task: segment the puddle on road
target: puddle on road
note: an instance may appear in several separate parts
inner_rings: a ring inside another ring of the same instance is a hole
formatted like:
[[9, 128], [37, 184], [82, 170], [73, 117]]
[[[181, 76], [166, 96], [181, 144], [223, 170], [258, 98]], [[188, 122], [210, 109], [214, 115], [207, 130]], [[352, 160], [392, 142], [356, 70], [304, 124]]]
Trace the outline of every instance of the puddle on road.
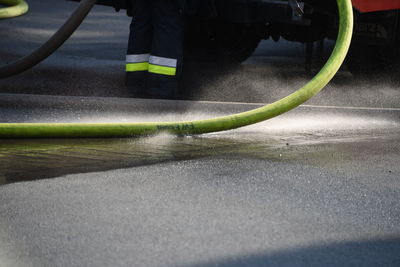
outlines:
[[250, 131], [243, 129], [230, 132], [195, 136], [181, 137], [164, 134], [150, 137], [123, 139], [56, 139], [22, 140], [1, 140], [0, 153], [0, 184], [56, 177], [68, 174], [94, 172], [147, 165], [173, 161], [197, 159], [205, 157], [242, 157], [274, 161], [298, 161], [313, 164], [323, 161], [324, 166], [334, 166], [358, 153], [350, 144], [363, 143], [367, 147], [370, 140], [383, 140], [389, 149], [391, 140], [399, 137], [398, 133], [391, 137], [386, 134], [337, 134], [317, 132], [282, 133], [274, 135], [260, 131]]

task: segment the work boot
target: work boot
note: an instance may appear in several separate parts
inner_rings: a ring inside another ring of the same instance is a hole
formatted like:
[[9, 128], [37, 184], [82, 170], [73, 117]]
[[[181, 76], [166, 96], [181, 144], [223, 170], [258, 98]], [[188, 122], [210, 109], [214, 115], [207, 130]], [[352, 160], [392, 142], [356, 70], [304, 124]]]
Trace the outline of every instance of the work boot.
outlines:
[[148, 72], [146, 71], [141, 71], [137, 72], [127, 72], [126, 75], [126, 85], [128, 89], [129, 96], [132, 97], [136, 98], [140, 98], [144, 97], [144, 93], [146, 89]]
[[178, 91], [178, 81], [176, 76], [170, 76], [162, 75], [151, 73], [149, 73], [147, 83], [147, 87], [145, 91], [145, 97], [153, 99], [182, 99]]

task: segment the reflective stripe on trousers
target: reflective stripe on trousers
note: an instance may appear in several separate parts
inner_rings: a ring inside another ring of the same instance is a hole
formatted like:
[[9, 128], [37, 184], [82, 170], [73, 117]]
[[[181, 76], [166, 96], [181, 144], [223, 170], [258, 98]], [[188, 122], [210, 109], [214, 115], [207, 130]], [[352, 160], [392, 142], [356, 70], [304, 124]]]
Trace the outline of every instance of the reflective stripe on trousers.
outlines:
[[141, 54], [137, 55], [126, 55], [126, 72], [143, 71], [149, 71], [147, 72], [152, 73], [170, 76], [175, 76], [177, 71], [177, 63], [178, 63], [177, 59], [173, 59], [169, 58], [154, 56], [150, 56], [150, 54]]
[[126, 71], [128, 72], [143, 71], [147, 71], [149, 68], [149, 62], [150, 54], [139, 54], [135, 55], [127, 55], [126, 58]]

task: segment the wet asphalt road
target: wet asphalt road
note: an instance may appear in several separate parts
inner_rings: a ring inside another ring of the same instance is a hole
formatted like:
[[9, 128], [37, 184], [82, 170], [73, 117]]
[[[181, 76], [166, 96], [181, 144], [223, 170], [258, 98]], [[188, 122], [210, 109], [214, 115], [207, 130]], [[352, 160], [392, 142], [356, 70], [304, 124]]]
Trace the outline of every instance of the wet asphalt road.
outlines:
[[[400, 90], [397, 72], [367, 77], [354, 76], [344, 66], [332, 83], [320, 94], [306, 105], [275, 119], [233, 131], [196, 136], [178, 137], [163, 134], [153, 137], [121, 139], [0, 140], [0, 266], [400, 266]], [[130, 99], [123, 83], [123, 63], [129, 19], [104, 7], [96, 7], [80, 30], [54, 55], [37, 67], [18, 76], [0, 81], [0, 122], [77, 122], [144, 121], [206, 118], [248, 110], [286, 95], [304, 83], [311, 75], [304, 70], [304, 47], [300, 44], [263, 42], [252, 57], [240, 67], [216, 74], [209, 70], [193, 76], [193, 87], [186, 86], [187, 97], [193, 101], [162, 101]], [[56, 29], [76, 4], [62, 1], [30, 1], [32, 9], [29, 15], [13, 20], [0, 21], [0, 62], [4, 63], [33, 49]], [[315, 60], [314, 69], [318, 69], [320, 60]]]

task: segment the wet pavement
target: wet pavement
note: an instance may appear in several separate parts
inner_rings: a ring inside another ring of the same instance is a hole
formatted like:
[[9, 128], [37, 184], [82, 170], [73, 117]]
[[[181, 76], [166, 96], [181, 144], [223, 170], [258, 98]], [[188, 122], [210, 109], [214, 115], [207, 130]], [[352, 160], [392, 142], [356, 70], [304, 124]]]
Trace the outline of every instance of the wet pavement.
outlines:
[[[332, 83], [320, 94], [305, 105], [274, 119], [237, 130], [203, 135], [180, 137], [164, 134], [139, 138], [117, 139], [64, 139], [0, 140], [0, 266], [400, 266], [400, 92], [398, 76], [395, 71], [382, 76], [365, 77], [355, 76], [344, 66]], [[203, 79], [193, 80], [194, 89], [186, 86], [188, 101], [164, 101], [125, 98], [130, 94], [123, 85], [123, 61], [129, 19], [104, 7], [96, 7], [81, 29], [54, 55], [37, 67], [18, 76], [0, 81], [0, 122], [103, 122], [164, 121], [207, 118], [249, 110], [287, 95], [305, 82], [311, 75], [304, 70], [304, 47], [300, 44], [263, 42], [251, 58], [238, 68], [215, 73], [205, 70], [199, 74]], [[0, 21], [0, 64], [27, 52], [45, 39], [63, 20], [75, 3], [31, 0], [32, 12], [20, 19]], [[45, 7], [51, 11], [45, 24], [42, 20]], [[318, 69], [320, 60], [316, 60], [314, 70]]]

